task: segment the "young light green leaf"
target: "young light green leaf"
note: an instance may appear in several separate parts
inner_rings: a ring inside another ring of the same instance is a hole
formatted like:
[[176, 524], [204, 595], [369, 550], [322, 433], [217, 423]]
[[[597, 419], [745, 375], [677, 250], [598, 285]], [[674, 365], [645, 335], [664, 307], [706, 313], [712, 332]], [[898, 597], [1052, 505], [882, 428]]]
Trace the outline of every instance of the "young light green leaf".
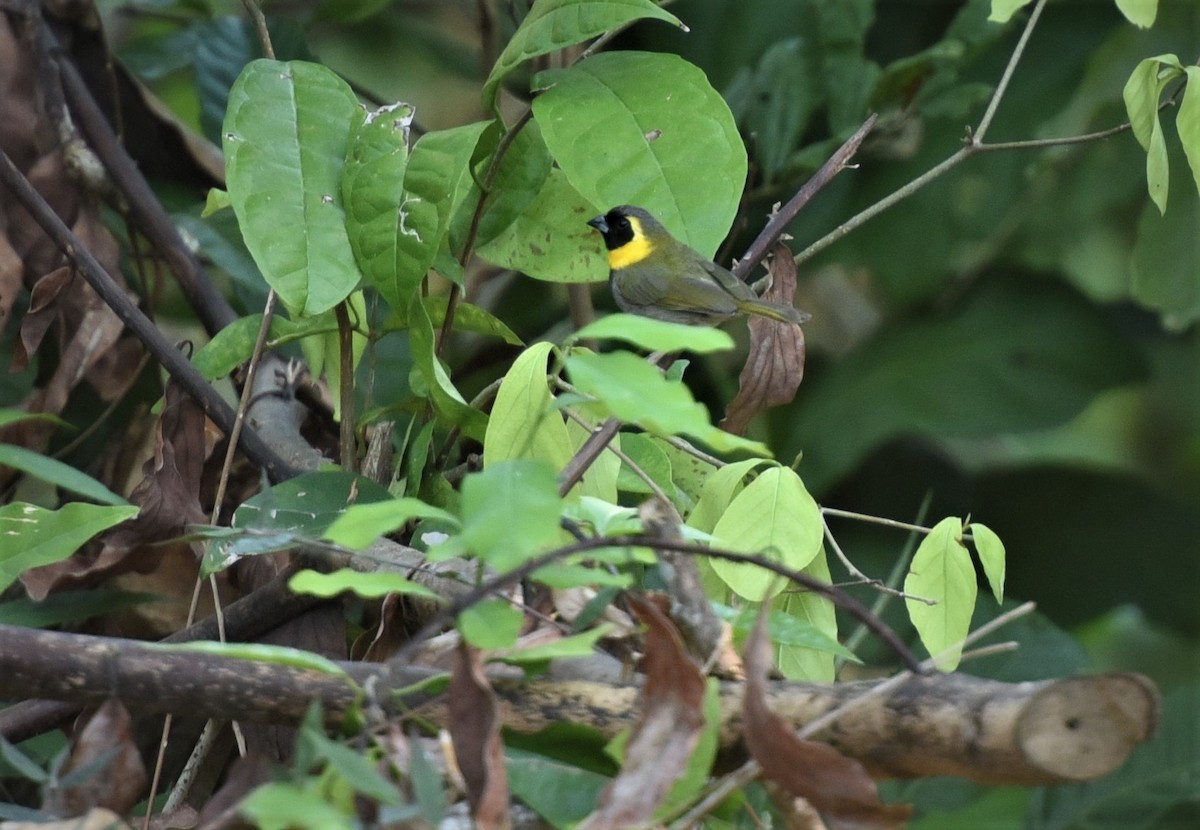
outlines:
[[519, 356], [503, 379], [492, 407], [484, 440], [483, 460], [485, 468], [502, 461], [522, 458], [543, 460], [556, 470], [564, 467], [574, 453], [574, 448], [561, 414], [553, 405], [553, 398], [549, 391], [547, 376], [547, 361], [554, 347], [550, 342], [533, 344]]
[[435, 340], [432, 324], [419, 295], [414, 294], [409, 306], [409, 338], [415, 365], [417, 370], [426, 383], [435, 412], [448, 423], [461, 429], [464, 435], [483, 442], [487, 426], [487, 416], [482, 412], [468, 405], [455, 387], [435, 351]]
[[707, 410], [694, 399], [689, 389], [681, 383], [668, 381], [657, 368], [626, 351], [598, 354], [575, 350], [565, 360], [572, 383], [583, 392], [594, 397], [614, 416], [628, 423], [638, 424], [649, 431], [662, 436], [688, 435], [706, 443], [721, 452], [742, 450], [761, 455], [769, 455], [769, 451], [763, 444], [726, 433], [711, 424]]
[[1004, 546], [998, 535], [989, 528], [973, 521], [970, 528], [976, 549], [986, 578], [998, 603], [1002, 603], [1003, 599], [1006, 565], [1006, 554]]
[[102, 506], [79, 502], [69, 503], [56, 510], [50, 510], [23, 502], [12, 502], [0, 507], [0, 538], [5, 539], [0, 549], [0, 591], [7, 589], [25, 570], [61, 561], [71, 556], [86, 542], [98, 533], [137, 515], [139, 508], [135, 506]]
[[523, 623], [523, 614], [509, 603], [499, 599], [493, 599], [478, 603], [464, 610], [459, 616], [457, 625], [464, 638], [477, 648], [487, 650], [513, 647], [516, 641]]
[[361, 824], [338, 806], [330, 802], [328, 794], [322, 791], [302, 789], [298, 784], [277, 782], [262, 785], [250, 792], [238, 807], [240, 813], [244, 815], [257, 827], [267, 830], [285, 830], [289, 828], [321, 828], [325, 830], [352, 830]]
[[379, 537], [401, 528], [413, 519], [424, 518], [435, 518], [454, 524], [458, 522], [456, 517], [444, 510], [427, 504], [416, 498], [407, 497], [347, 506], [324, 531], [323, 538], [342, 546], [356, 550], [362, 550], [369, 546]]
[[204, 654], [218, 657], [243, 660], [317, 671], [328, 675], [349, 678], [348, 673], [334, 661], [308, 650], [284, 646], [258, 643], [224, 643], [213, 641], [196, 641], [187, 643], [145, 643], [140, 647], [160, 651]]
[[727, 509], [734, 496], [742, 489], [744, 478], [755, 468], [761, 465], [772, 463], [762, 459], [750, 459], [728, 464], [714, 471], [705, 483], [696, 506], [687, 518], [688, 526], [707, 533], [711, 533], [717, 522]]
[[607, 278], [609, 269], [600, 236], [584, 221], [595, 213], [595, 208], [572, 187], [561, 170], [553, 168], [533, 200], [519, 216], [487, 243], [480, 246], [477, 251], [480, 257], [499, 266], [519, 271], [531, 277], [551, 282], [568, 283], [596, 282]]
[[[611, 451], [605, 451], [596, 459], [580, 481], [570, 492], [570, 496], [590, 497], [612, 504], [617, 503], [617, 480], [622, 463], [617, 455]], [[587, 425], [581, 424], [574, 417], [567, 420], [568, 433], [571, 438], [573, 453], [578, 451], [591, 435], [597, 424], [588, 414], [576, 412]], [[621, 450], [621, 437], [619, 433], [610, 444], [610, 448]]]
[[[671, 462], [658, 444], [649, 436], [639, 433], [626, 433], [622, 438], [621, 450], [640, 473], [648, 478], [661, 490], [670, 495], [674, 491]], [[618, 473], [618, 489], [624, 492], [650, 494], [656, 491], [632, 467], [623, 463]]]
[[[652, 212], [674, 235], [707, 256], [712, 256], [730, 228], [741, 198], [747, 171], [747, 155], [730, 110], [700, 69], [676, 56], [660, 53], [612, 52], [595, 55], [571, 68], [540, 73], [536, 83], [546, 91], [534, 98], [533, 109], [548, 147], [572, 186], [596, 207], [605, 210], [617, 204], [636, 204]], [[600, 130], [604, 136], [602, 149], [593, 140]]]
[[1029, 4], [1033, 0], [992, 0], [990, 13], [988, 17], [988, 21], [999, 23], [1007, 23], [1017, 11]]
[[1157, 14], [1158, 0], [1116, 0], [1116, 5], [1123, 15], [1133, 24], [1144, 29], [1153, 25]]
[[308, 594], [325, 598], [335, 597], [345, 592], [350, 592], [365, 598], [379, 598], [392, 594], [414, 595], [436, 600], [441, 599], [435, 592], [394, 572], [360, 572], [345, 568], [329, 573], [307, 570], [298, 571], [288, 582], [288, 586], [294, 593]]
[[[835, 652], [824, 648], [815, 648], [805, 645], [779, 644], [776, 660], [780, 670], [786, 678], [823, 683], [833, 682], [835, 675]], [[830, 640], [837, 642], [837, 625], [835, 609], [830, 601], [820, 595], [807, 591], [787, 593], [782, 598], [782, 608], [785, 613], [806, 624]], [[803, 569], [806, 574], [827, 583], [832, 581], [825, 552], [823, 548], [809, 565]]]
[[646, 350], [670, 352], [685, 350], [703, 354], [731, 350], [734, 344], [731, 336], [718, 328], [704, 328], [629, 314], [619, 313], [606, 316], [592, 322], [576, 332], [568, 339], [571, 343], [589, 339], [622, 341]]
[[503, 572], [518, 567], [560, 539], [559, 517], [562, 509], [554, 468], [540, 460], [510, 460], [496, 463], [481, 472], [467, 476], [462, 483], [463, 528], [460, 542], [495, 570]]
[[85, 473], [53, 458], [16, 445], [0, 444], [0, 465], [4, 465], [31, 475], [51, 484], [102, 504], [117, 505], [128, 505], [128, 501]]
[[969, 554], [962, 542], [962, 521], [954, 517], [947, 517], [938, 523], [918, 546], [904, 584], [904, 594], [935, 601], [933, 606], [912, 598], [905, 599], [908, 612], [922, 642], [933, 657], [945, 654], [937, 666], [941, 671], [952, 671], [957, 667], [961, 653], [961, 645], [968, 632], [977, 594], [976, 575]]
[[409, 130], [413, 117], [413, 109], [409, 104], [395, 103], [356, 117], [341, 183], [346, 212], [346, 227], [356, 260], [365, 278], [395, 307], [406, 305], [428, 266], [418, 272], [410, 251], [421, 246], [422, 235], [433, 230], [430, 226], [419, 227], [410, 223], [408, 206], [417, 199], [404, 191], [404, 181], [409, 155]]
[[1189, 66], [1185, 69], [1187, 81], [1185, 93], [1176, 118], [1176, 125], [1179, 138], [1198, 190], [1200, 192], [1200, 67]]
[[302, 61], [284, 62], [261, 59], [246, 65], [232, 88], [222, 133], [229, 196], [248, 248], [267, 281], [294, 315], [317, 315], [342, 301], [358, 286], [360, 275], [346, 231], [340, 182], [352, 122], [359, 105], [351, 88], [327, 67]]
[[1166, 146], [1158, 111], [1159, 98], [1166, 84], [1183, 73], [1183, 69], [1177, 57], [1171, 53], [1142, 60], [1135, 68], [1123, 90], [1123, 96], [1132, 129], [1138, 141], [1147, 152], [1147, 181], [1149, 195], [1161, 213], [1165, 213], [1169, 186], [1169, 170]]
[[521, 24], [495, 63], [483, 88], [484, 107], [494, 108], [500, 81], [526, 60], [577, 44], [635, 20], [646, 18], [659, 19], [687, 29], [679, 19], [649, 0], [535, 0]]
[[[733, 499], [712, 530], [722, 547], [741, 552], [758, 554], [793, 570], [800, 570], [809, 564], [820, 552], [823, 535], [823, 526], [818, 506], [793, 470], [777, 466], [765, 470]], [[783, 582], [778, 576], [751, 564], [711, 559], [713, 570], [736, 594], [753, 601], [763, 601], [770, 588], [783, 588]]]

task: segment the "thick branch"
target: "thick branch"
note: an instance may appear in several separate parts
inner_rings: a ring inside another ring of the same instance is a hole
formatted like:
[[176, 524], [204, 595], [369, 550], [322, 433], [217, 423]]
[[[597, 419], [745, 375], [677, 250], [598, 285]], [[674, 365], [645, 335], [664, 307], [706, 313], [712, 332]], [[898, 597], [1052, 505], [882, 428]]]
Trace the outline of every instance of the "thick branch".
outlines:
[[[864, 763], [875, 775], [903, 777], [951, 774], [991, 783], [1038, 784], [1088, 780], [1115, 770], [1134, 747], [1154, 734], [1160, 697], [1150, 681], [1136, 675], [1112, 675], [1012, 684], [952, 674], [913, 677], [885, 693], [868, 695], [874, 682], [827, 685], [774, 682], [769, 693], [771, 707], [798, 728], [840, 705], [846, 709], [816, 736]], [[345, 678], [312, 670], [191, 653], [174, 653], [136, 642], [0, 626], [0, 696], [11, 698], [38, 696], [93, 703], [115, 696], [140, 711], [245, 720], [299, 721], [311, 699], [321, 699], [331, 720], [341, 718], [358, 694]], [[589, 725], [610, 736], [634, 721], [640, 708], [639, 687], [579, 681], [521, 681], [501, 677], [493, 680], [502, 700], [506, 726], [532, 731], [564, 720]], [[395, 698], [393, 689], [429, 676], [429, 671], [409, 667], [391, 689], [380, 684], [381, 665], [346, 662], [340, 665], [390, 714], [400, 716], [423, 700]], [[731, 746], [740, 739], [741, 684], [723, 684], [721, 744]], [[422, 715], [444, 723], [444, 709], [435, 704], [422, 709]]]

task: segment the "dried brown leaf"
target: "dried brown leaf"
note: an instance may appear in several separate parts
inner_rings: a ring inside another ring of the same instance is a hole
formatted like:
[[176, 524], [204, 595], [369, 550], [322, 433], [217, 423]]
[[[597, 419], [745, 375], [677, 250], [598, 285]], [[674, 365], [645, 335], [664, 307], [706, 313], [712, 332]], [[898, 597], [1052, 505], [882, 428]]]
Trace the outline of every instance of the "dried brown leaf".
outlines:
[[92, 767], [85, 779], [65, 788], [52, 790], [43, 806], [50, 813], [61, 816], [81, 816], [96, 808], [106, 808], [125, 815], [137, 804], [149, 780], [134, 738], [131, 717], [121, 702], [113, 697], [101, 705], [73, 740], [69, 757], [60, 774], [65, 777], [86, 767]]
[[499, 703], [485, 675], [479, 651], [464, 641], [459, 644], [448, 691], [449, 728], [458, 767], [466, 784], [475, 825], [483, 830], [507, 830], [511, 825], [509, 810], [509, 792], [500, 736], [502, 722]]
[[643, 714], [628, 742], [621, 771], [602, 794], [597, 808], [577, 830], [605, 830], [642, 825], [650, 821], [674, 782], [684, 773], [704, 726], [703, 703], [705, 681], [698, 665], [687, 653], [681, 636], [665, 613], [666, 597], [657, 597], [660, 603], [629, 595], [629, 606], [647, 627], [643, 665], [646, 678], [643, 696]]
[[[805, 357], [805, 343], [803, 329], [798, 325], [780, 323], [760, 317], [750, 317], [748, 321], [750, 336], [749, 354], [739, 378], [739, 391], [727, 408], [720, 428], [735, 434], [744, 434], [749, 422], [758, 414], [768, 408], [789, 403], [794, 397], [803, 376]], [[781, 243], [775, 247], [771, 264], [772, 283], [763, 299], [787, 305], [792, 304], [796, 288], [796, 266], [788, 247]]]
[[774, 782], [791, 796], [804, 798], [820, 812], [830, 830], [892, 830], [903, 827], [913, 810], [907, 805], [885, 805], [880, 801], [875, 783], [859, 762], [846, 757], [827, 744], [799, 739], [788, 722], [771, 711], [766, 701], [767, 678], [772, 665], [771, 646], [766, 630], [766, 611], [768, 605], [764, 603], [754, 629], [745, 646], [746, 687], [743, 701], [744, 737], [747, 748], [762, 768], [764, 777]]

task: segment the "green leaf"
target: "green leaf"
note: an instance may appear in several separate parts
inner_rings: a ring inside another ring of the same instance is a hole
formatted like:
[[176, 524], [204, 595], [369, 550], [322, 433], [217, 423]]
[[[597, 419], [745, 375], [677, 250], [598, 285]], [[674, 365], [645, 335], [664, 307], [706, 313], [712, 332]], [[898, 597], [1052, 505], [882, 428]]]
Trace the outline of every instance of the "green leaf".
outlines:
[[[478, 306], [460, 301], [456, 306], [454, 320], [454, 328], [456, 332], [466, 332], [498, 337], [510, 345], [523, 346], [523, 342], [503, 321]], [[444, 295], [422, 297], [421, 302], [433, 327], [438, 328], [444, 324], [449, 299]], [[405, 330], [409, 329], [408, 306], [394, 310], [382, 328], [386, 331]]]
[[1171, 53], [1142, 60], [1135, 68], [1123, 90], [1123, 96], [1133, 132], [1138, 141], [1147, 152], [1147, 180], [1149, 195], [1161, 213], [1165, 213], [1169, 186], [1169, 172], [1166, 146], [1158, 111], [1159, 98], [1166, 84], [1183, 73], [1183, 69], [1177, 57]]
[[1117, 7], [1129, 22], [1143, 29], [1151, 27], [1156, 19], [1158, 0], [1116, 0]]
[[336, 520], [355, 505], [395, 501], [387, 490], [365, 477], [340, 470], [325, 470], [312, 473], [306, 473], [273, 486], [246, 500], [235, 512], [232, 523], [235, 528], [277, 531], [297, 531], [315, 539], [322, 537]]
[[1139, 218], [1131, 265], [1131, 294], [1137, 302], [1160, 313], [1169, 328], [1180, 329], [1200, 318], [1200, 282], [1197, 278], [1200, 266], [1200, 253], [1195, 246], [1179, 245], [1178, 240], [1193, 232], [1200, 222], [1200, 194], [1189, 192], [1180, 198], [1166, 215], [1161, 215], [1147, 204]]
[[[621, 450], [635, 466], [669, 496], [674, 492], [671, 463], [663, 450], [651, 437], [638, 433], [627, 433], [622, 436]], [[655, 491], [627, 464], [623, 463], [618, 473], [618, 489], [625, 492], [649, 494]]]
[[487, 416], [479, 410], [469, 406], [455, 387], [435, 352], [435, 338], [431, 321], [418, 295], [414, 295], [409, 305], [410, 343], [416, 369], [427, 385], [432, 404], [439, 417], [451, 425], [460, 428], [465, 436], [483, 442], [487, 426]]
[[549, 175], [533, 200], [516, 219], [476, 251], [480, 257], [499, 266], [516, 270], [536, 279], [562, 283], [585, 283], [607, 279], [609, 269], [600, 236], [585, 223], [595, 213], [595, 208], [571, 186], [560, 169], [549, 170]]
[[526, 16], [496, 61], [483, 87], [483, 103], [486, 108], [494, 110], [499, 86], [502, 80], [524, 61], [577, 44], [628, 23], [645, 18], [659, 19], [686, 29], [680, 20], [649, 0], [535, 0]]
[[973, 522], [969, 526], [984, 573], [998, 603], [1003, 602], [1006, 561], [1006, 554], [1004, 546], [998, 535], [989, 528], [981, 524]]
[[295, 593], [331, 598], [348, 591], [365, 598], [379, 598], [392, 594], [416, 595], [435, 600], [441, 599], [436, 593], [393, 572], [375, 572], [365, 573], [345, 568], [329, 573], [323, 573], [311, 570], [303, 570], [295, 574], [289, 581], [288, 586]]
[[[823, 524], [818, 506], [793, 470], [777, 466], [764, 471], [732, 500], [712, 531], [722, 546], [734, 551], [757, 554], [793, 570], [801, 570], [819, 554], [823, 537]], [[783, 581], [776, 575], [752, 564], [710, 559], [713, 570], [736, 594], [753, 601], [763, 601], [769, 588], [783, 588]]]
[[[852, 651], [812, 623], [786, 610], [773, 609], [768, 612], [768, 637], [776, 646], [792, 646], [827, 652], [855, 663], [862, 662]], [[721, 618], [729, 621], [735, 633], [741, 637], [747, 636], [756, 624], [757, 609], [753, 607], [735, 608], [719, 604], [714, 606], [717, 613]]]
[[[622, 463], [613, 451], [606, 451], [601, 453], [584, 475], [582, 479], [570, 492], [570, 496], [590, 497], [610, 503], [617, 503], [617, 480]], [[575, 412], [588, 425], [585, 426], [572, 418], [567, 421], [567, 428], [572, 441], [573, 453], [578, 451], [588, 439], [599, 423], [585, 412]], [[621, 444], [621, 438], [619, 433], [609, 445], [619, 451]]]
[[[534, 202], [549, 177], [552, 161], [537, 122], [529, 121], [515, 136], [500, 159], [490, 183], [487, 199], [482, 215], [475, 230], [474, 245], [481, 246], [493, 240], [520, 217]], [[479, 183], [473, 183], [451, 220], [449, 240], [452, 250], [459, 251], [465, 244], [482, 192]], [[481, 162], [476, 175], [481, 178], [487, 173], [486, 168], [494, 161], [494, 156], [488, 154]]]
[[463, 611], [458, 617], [458, 628], [464, 638], [477, 648], [488, 650], [511, 647], [516, 641], [524, 620], [523, 613], [509, 603], [500, 599], [491, 599], [476, 604]]
[[340, 182], [353, 117], [360, 107], [350, 87], [327, 67], [301, 61], [283, 62], [262, 59], [247, 65], [232, 88], [222, 133], [226, 164], [227, 188], [247, 246], [267, 281], [294, 316], [321, 314], [346, 298], [358, 285], [360, 276], [346, 231]]
[[[262, 321], [262, 314], [253, 314], [238, 319], [223, 328], [207, 343], [192, 356], [192, 363], [207, 379], [211, 380], [227, 376], [237, 367], [250, 360]], [[331, 318], [318, 315], [295, 321], [273, 315], [268, 333], [267, 348], [272, 349], [311, 336], [336, 331], [336, 325]]]
[[[805, 645], [778, 644], [776, 661], [785, 678], [830, 684], [835, 678], [835, 652], [825, 648], [815, 648]], [[782, 598], [782, 607], [785, 612], [824, 635], [828, 640], [837, 641], [837, 623], [835, 610], [831, 602], [818, 594], [807, 591], [785, 593]], [[832, 581], [825, 552], [821, 550], [811, 563], [803, 569], [806, 574], [827, 583]]]
[[156, 594], [124, 591], [113, 588], [87, 588], [73, 591], [57, 591], [40, 600], [25, 597], [0, 603], [0, 623], [31, 628], [47, 628], [68, 623], [78, 623], [93, 617], [112, 614], [142, 605], [168, 601]]
[[603, 775], [534, 753], [506, 746], [504, 750], [509, 784], [513, 794], [558, 830], [566, 830], [575, 826], [595, 810], [601, 793], [610, 780]]
[[495, 659], [513, 665], [535, 665], [554, 659], [589, 657], [593, 654], [597, 642], [602, 638], [611, 634], [613, 626], [609, 623], [590, 630], [571, 635], [555, 641], [524, 648], [514, 647], [489, 655], [489, 659]]
[[904, 592], [911, 597], [933, 600], [936, 604], [930, 605], [912, 598], [906, 599], [909, 616], [923, 643], [932, 656], [945, 655], [938, 664], [939, 670], [949, 672], [957, 667], [961, 653], [961, 645], [968, 632], [977, 594], [976, 575], [969, 554], [962, 542], [963, 527], [960, 518], [948, 517], [939, 522], [919, 545], [904, 584]]
[[112, 505], [128, 505], [128, 501], [112, 491], [95, 479], [79, 470], [50, 457], [19, 446], [0, 443], [0, 465], [4, 465], [23, 472], [56, 486], [97, 502]]
[[700, 327], [658, 320], [631, 314], [617, 313], [595, 320], [571, 335], [568, 342], [573, 343], [588, 339], [621, 341], [649, 351], [673, 352], [683, 350], [703, 354], [731, 350], [734, 344], [732, 337], [720, 329]]
[[21, 778], [40, 784], [50, 781], [51, 775], [37, 763], [23, 752], [19, 748], [0, 736], [0, 756]]
[[186, 643], [143, 643], [140, 647], [151, 650], [175, 653], [196, 653], [225, 658], [242, 660], [316, 671], [325, 674], [350, 679], [348, 673], [334, 661], [308, 650], [285, 646], [257, 643], [224, 643], [213, 641], [197, 641]]
[[13, 424], [28, 421], [35, 421], [62, 426], [67, 426], [66, 422], [56, 416], [46, 413], [33, 413], [18, 409], [0, 408], [0, 430]]
[[992, 0], [991, 5], [991, 10], [987, 20], [998, 23], [1007, 23], [1017, 11], [1029, 4], [1033, 0]]
[[516, 459], [540, 459], [556, 470], [563, 469], [574, 453], [573, 444], [561, 414], [556, 408], [548, 387], [547, 361], [554, 349], [553, 343], [544, 342], [532, 345], [519, 356], [503, 379], [492, 407], [484, 440], [483, 460], [485, 468], [502, 461]]
[[351, 830], [360, 823], [330, 803], [326, 793], [307, 791], [293, 784], [283, 783], [270, 783], [259, 787], [251, 792], [239, 806], [239, 812], [247, 817], [256, 827], [267, 830]]
[[0, 549], [0, 593], [8, 588], [25, 570], [61, 561], [69, 557], [96, 534], [137, 515], [139, 508], [135, 506], [101, 506], [84, 503], [69, 503], [54, 511], [23, 502], [13, 502], [0, 507], [0, 538], [5, 539]]
[[536, 85], [546, 90], [533, 100], [533, 110], [551, 153], [573, 187], [601, 211], [626, 202], [648, 209], [678, 238], [710, 257], [728, 232], [739, 205], [747, 172], [747, 154], [727, 105], [698, 68], [676, 56], [661, 53], [613, 52], [594, 55], [573, 68], [540, 73]]
[[1189, 65], [1186, 69], [1187, 87], [1176, 118], [1178, 136], [1198, 190], [1200, 192], [1200, 67]]
[[721, 452], [741, 450], [769, 456], [769, 451], [763, 444], [724, 432], [711, 424], [707, 410], [694, 399], [689, 389], [681, 383], [668, 381], [657, 368], [626, 351], [603, 354], [594, 354], [576, 349], [566, 359], [566, 366], [572, 383], [581, 391], [596, 398], [609, 413], [625, 422], [639, 425], [649, 431], [662, 436], [688, 435], [706, 443]]
[[805, 381], [789, 419], [789, 441], [776, 449], [783, 458], [804, 451], [802, 470], [806, 484], [815, 492], [823, 492], [860, 463], [863, 457], [896, 435], [917, 434], [936, 440], [985, 437], [1000, 433], [1018, 433], [1061, 425], [1080, 413], [1102, 390], [1131, 383], [1145, 375], [1145, 368], [1136, 345], [1107, 314], [1072, 291], [1045, 281], [1004, 280], [982, 282], [957, 311], [887, 327], [845, 357], [835, 371]]
[[414, 273], [412, 259], [407, 255], [412, 246], [401, 246], [403, 237], [412, 237], [418, 246], [425, 228], [410, 227], [407, 205], [415, 200], [405, 192], [403, 187], [409, 152], [409, 130], [413, 117], [413, 109], [409, 104], [395, 103], [356, 117], [341, 181], [346, 213], [346, 228], [356, 260], [365, 278], [394, 306], [406, 305], [425, 270]]
[[496, 463], [481, 472], [467, 476], [462, 483], [463, 530], [458, 540], [495, 570], [503, 572], [516, 568], [558, 541], [560, 537], [559, 518], [563, 503], [559, 496], [555, 470], [541, 460], [510, 460]]
[[758, 466], [771, 463], [763, 459], [750, 459], [728, 464], [714, 471], [705, 483], [696, 506], [687, 518], [688, 526], [707, 533], [711, 533], [717, 522], [726, 511], [730, 502], [743, 486], [743, 479]]
[[451, 217], [470, 186], [470, 161], [485, 131], [492, 122], [483, 121], [425, 134], [416, 141], [412, 149], [404, 176], [403, 191], [405, 195], [406, 226], [416, 234], [399, 234], [396, 238], [397, 274], [394, 291], [386, 286], [380, 287], [385, 296], [397, 310], [406, 308], [412, 291], [429, 270], [448, 233]]
[[413, 519], [433, 517], [457, 525], [457, 518], [446, 511], [428, 504], [416, 498], [406, 497], [349, 505], [324, 530], [323, 537], [336, 544], [356, 550], [365, 549], [381, 536], [401, 528]]

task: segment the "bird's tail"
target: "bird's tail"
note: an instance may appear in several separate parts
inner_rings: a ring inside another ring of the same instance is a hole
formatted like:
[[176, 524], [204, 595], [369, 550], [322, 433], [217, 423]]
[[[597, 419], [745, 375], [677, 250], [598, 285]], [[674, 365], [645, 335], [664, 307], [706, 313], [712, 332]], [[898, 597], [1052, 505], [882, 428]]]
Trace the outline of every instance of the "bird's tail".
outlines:
[[758, 299], [753, 300], [739, 300], [738, 305], [739, 311], [746, 314], [760, 316], [783, 323], [787, 323], [799, 325], [804, 323], [811, 319], [811, 314], [789, 306]]

